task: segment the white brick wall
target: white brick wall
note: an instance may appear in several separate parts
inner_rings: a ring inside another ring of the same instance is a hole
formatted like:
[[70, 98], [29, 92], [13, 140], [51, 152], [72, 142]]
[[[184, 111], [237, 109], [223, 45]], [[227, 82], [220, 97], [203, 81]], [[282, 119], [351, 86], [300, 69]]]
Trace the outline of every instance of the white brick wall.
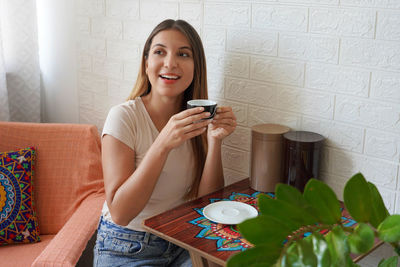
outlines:
[[[108, 110], [112, 105], [124, 101], [129, 93], [137, 76], [143, 44], [153, 27], [165, 18], [181, 18], [190, 22], [201, 34], [207, 57], [209, 95], [221, 105], [231, 105], [238, 119], [237, 131], [223, 142], [223, 159], [226, 182], [231, 183], [249, 176], [251, 137], [251, 126], [261, 123], [279, 123], [296, 130], [314, 131], [327, 137], [321, 164], [322, 179], [332, 186], [341, 199], [345, 181], [355, 172], [362, 171], [368, 180], [372, 181], [378, 186], [390, 211], [400, 213], [400, 19], [400, 1], [390, 0], [255, 0], [170, 0], [166, 1], [140, 0], [76, 0], [76, 20], [79, 104], [81, 122], [94, 123], [101, 129]], [[376, 253], [362, 261], [362, 266], [374, 266], [381, 253]]]

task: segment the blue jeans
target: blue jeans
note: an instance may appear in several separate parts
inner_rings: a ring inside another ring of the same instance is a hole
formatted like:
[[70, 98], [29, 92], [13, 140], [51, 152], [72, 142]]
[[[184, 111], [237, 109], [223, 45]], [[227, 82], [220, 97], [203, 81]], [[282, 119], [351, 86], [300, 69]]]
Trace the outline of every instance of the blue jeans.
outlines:
[[188, 251], [169, 242], [156, 236], [146, 232], [135, 231], [118, 225], [106, 220], [101, 217], [98, 228], [96, 244], [94, 250], [94, 261], [93, 266], [98, 267], [113, 266], [176, 266], [187, 267], [192, 266], [191, 260]]

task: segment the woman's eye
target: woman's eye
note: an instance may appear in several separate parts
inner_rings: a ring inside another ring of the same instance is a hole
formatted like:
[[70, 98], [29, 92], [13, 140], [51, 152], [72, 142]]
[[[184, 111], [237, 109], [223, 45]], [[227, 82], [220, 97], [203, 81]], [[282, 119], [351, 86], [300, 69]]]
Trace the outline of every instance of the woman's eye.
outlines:
[[160, 50], [156, 50], [155, 49], [154, 54], [157, 54], [160, 55], [164, 53]]
[[184, 57], [190, 57], [190, 54], [185, 52], [182, 52], [178, 54], [181, 56]]

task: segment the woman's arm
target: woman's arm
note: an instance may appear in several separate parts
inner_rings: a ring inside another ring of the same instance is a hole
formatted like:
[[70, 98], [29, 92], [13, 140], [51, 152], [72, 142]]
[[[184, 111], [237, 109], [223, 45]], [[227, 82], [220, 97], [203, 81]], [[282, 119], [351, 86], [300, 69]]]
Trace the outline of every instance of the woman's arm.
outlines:
[[222, 141], [218, 140], [212, 141], [210, 139], [208, 146], [208, 151], [203, 171], [201, 180], [199, 186], [198, 195], [199, 197], [215, 191], [223, 187], [224, 185], [224, 180], [222, 164], [221, 145]]
[[160, 133], [147, 152], [140, 165], [135, 170], [135, 152], [129, 147], [117, 139], [110, 135], [105, 135], [102, 139], [102, 155], [104, 182], [107, 204], [114, 222], [120, 225], [126, 225], [141, 212], [149, 200], [163, 168], [169, 153], [173, 148], [177, 147], [187, 140], [204, 132], [210, 121], [204, 121], [200, 123], [192, 123], [208, 116], [204, 113], [198, 113], [203, 110], [197, 109], [190, 109], [177, 114], [171, 117], [167, 124]]
[[153, 191], [165, 162], [168, 155], [167, 151], [159, 149], [152, 145], [146, 154], [139, 168], [135, 169], [135, 152], [129, 147], [117, 139], [110, 135], [105, 135], [102, 140], [102, 155], [104, 180], [107, 204], [114, 222], [120, 225], [126, 225], [143, 210]]
[[222, 162], [222, 151], [221, 153], [222, 140], [233, 132], [236, 127], [236, 118], [231, 107], [218, 107], [217, 113], [209, 127], [207, 136], [208, 142], [208, 150], [201, 180], [199, 186], [198, 196], [202, 196], [215, 191], [223, 187], [224, 185], [224, 180]]

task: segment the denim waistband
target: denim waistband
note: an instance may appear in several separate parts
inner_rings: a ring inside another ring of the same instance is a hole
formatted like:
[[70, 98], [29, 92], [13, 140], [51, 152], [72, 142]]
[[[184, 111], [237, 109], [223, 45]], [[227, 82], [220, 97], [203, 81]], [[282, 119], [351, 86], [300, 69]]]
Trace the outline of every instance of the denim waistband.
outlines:
[[161, 239], [161, 238], [147, 232], [133, 230], [123, 226], [113, 223], [115, 222], [109, 221], [102, 216], [101, 217], [99, 222], [98, 231], [99, 233], [103, 232], [112, 235], [132, 240], [142, 241], [146, 243], [150, 240], [154, 240]]

